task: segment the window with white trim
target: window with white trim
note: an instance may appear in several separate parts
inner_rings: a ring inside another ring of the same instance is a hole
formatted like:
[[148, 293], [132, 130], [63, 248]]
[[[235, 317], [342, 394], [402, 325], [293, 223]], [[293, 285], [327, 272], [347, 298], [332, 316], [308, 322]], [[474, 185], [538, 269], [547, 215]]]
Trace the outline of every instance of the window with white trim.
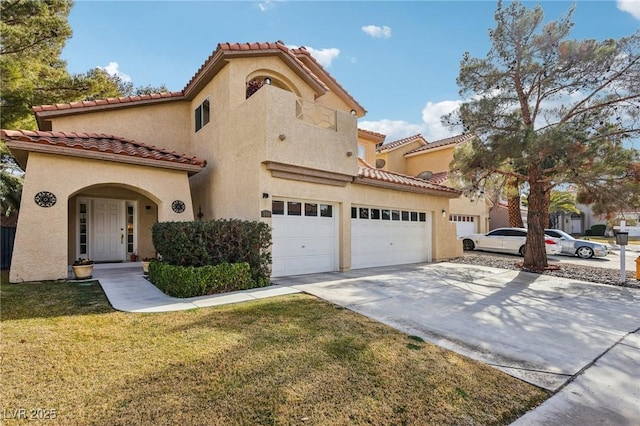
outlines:
[[195, 131], [197, 132], [203, 127], [210, 121], [210, 105], [209, 98], [207, 98], [196, 108], [195, 113]]

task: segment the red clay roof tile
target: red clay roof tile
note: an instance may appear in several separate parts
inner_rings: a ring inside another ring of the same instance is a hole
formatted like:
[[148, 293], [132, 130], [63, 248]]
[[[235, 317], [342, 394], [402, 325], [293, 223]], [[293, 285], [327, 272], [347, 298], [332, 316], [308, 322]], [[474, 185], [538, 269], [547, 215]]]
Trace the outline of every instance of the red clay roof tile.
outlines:
[[384, 152], [396, 149], [406, 144], [416, 141], [420, 141], [424, 145], [428, 144], [426, 140], [420, 133], [415, 135], [411, 136], [382, 145], [378, 147], [377, 152]]
[[394, 172], [368, 167], [359, 166], [358, 175], [359, 178], [363, 178], [370, 179], [382, 182], [405, 186], [428, 191], [432, 191], [451, 194], [457, 196], [461, 194], [461, 191], [429, 181]]
[[118, 154], [132, 157], [152, 159], [158, 161], [196, 166], [202, 168], [206, 166], [206, 161], [196, 157], [169, 151], [164, 149], [127, 139], [111, 135], [91, 133], [59, 132], [50, 131], [7, 130], [1, 129], [0, 134], [1, 139], [5, 141], [16, 141], [63, 148], [71, 148], [89, 151], [96, 151], [107, 154]]
[[476, 136], [470, 133], [467, 133], [432, 142], [426, 145], [416, 148], [404, 154], [407, 155], [440, 147], [448, 145], [459, 144], [467, 141]]

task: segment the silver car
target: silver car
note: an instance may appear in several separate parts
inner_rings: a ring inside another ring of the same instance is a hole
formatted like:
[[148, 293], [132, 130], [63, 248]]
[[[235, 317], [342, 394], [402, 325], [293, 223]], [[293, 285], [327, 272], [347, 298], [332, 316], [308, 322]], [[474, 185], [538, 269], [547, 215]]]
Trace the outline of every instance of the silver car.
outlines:
[[584, 259], [588, 259], [594, 257], [604, 257], [608, 255], [609, 251], [606, 245], [588, 240], [577, 239], [562, 230], [556, 229], [545, 229], [545, 234], [555, 238], [561, 246], [561, 255], [577, 256]]

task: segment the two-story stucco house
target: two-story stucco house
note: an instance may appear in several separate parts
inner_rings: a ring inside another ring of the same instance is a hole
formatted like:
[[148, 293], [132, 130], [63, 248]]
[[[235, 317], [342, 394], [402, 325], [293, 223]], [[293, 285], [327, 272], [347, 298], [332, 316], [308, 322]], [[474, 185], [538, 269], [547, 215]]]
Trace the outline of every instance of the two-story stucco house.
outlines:
[[102, 262], [125, 262], [134, 250], [141, 257], [152, 256], [151, 225], [157, 221], [179, 221], [233, 218], [268, 222], [272, 228], [273, 277], [396, 264], [434, 261], [462, 255], [462, 247], [455, 238], [455, 225], [449, 222], [449, 200], [461, 196], [455, 189], [402, 174], [378, 169], [357, 155], [360, 144], [369, 155], [369, 161], [375, 161], [375, 149], [381, 135], [357, 129], [357, 119], [367, 112], [304, 48], [289, 49], [281, 42], [222, 44], [210, 56], [180, 92], [34, 107], [39, 131], [3, 130], [1, 137], [26, 171], [10, 276], [12, 282], [67, 278], [70, 262], [80, 257]]
[[[456, 187], [450, 181], [450, 165], [453, 160], [455, 148], [473, 139], [474, 134], [464, 134], [440, 140], [428, 142], [422, 135], [418, 134], [413, 136], [385, 144], [378, 144], [375, 156], [378, 166], [384, 170], [397, 172], [424, 179], [431, 183]], [[449, 220], [455, 224], [458, 237], [475, 233], [488, 232], [490, 225], [489, 213], [492, 205], [489, 199], [485, 197], [470, 198], [462, 196], [450, 200]]]

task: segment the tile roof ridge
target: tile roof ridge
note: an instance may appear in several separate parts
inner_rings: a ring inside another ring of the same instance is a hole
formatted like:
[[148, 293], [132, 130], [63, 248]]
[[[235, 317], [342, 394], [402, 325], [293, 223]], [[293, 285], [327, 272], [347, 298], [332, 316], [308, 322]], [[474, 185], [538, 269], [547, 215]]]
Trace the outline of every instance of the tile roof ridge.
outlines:
[[32, 111], [37, 112], [51, 111], [82, 108], [98, 106], [130, 103], [151, 100], [177, 98], [183, 96], [183, 91], [175, 91], [173, 92], [164, 92], [138, 95], [134, 95], [91, 100], [75, 101], [65, 103], [49, 104], [41, 105], [32, 107]]
[[385, 150], [389, 150], [397, 148], [406, 144], [414, 141], [418, 139], [422, 139], [426, 145], [428, 143], [421, 133], [417, 133], [417, 134], [410, 136], [394, 141], [381, 145], [376, 151], [381, 152]]
[[464, 143], [476, 136], [472, 133], [463, 133], [457, 135], [427, 143], [428, 144], [416, 148], [404, 154], [406, 155], [448, 145]]
[[[422, 179], [408, 175], [397, 172], [382, 169], [378, 169], [369, 167], [365, 167], [359, 166], [359, 169], [363, 170], [368, 169], [377, 173], [386, 174], [394, 176], [424, 185], [428, 185], [436, 187], [434, 189], [450, 192], [462, 192], [458, 190], [441, 184], [435, 183]], [[375, 179], [375, 175], [369, 178]], [[414, 185], [407, 185], [410, 186], [416, 186]]]

